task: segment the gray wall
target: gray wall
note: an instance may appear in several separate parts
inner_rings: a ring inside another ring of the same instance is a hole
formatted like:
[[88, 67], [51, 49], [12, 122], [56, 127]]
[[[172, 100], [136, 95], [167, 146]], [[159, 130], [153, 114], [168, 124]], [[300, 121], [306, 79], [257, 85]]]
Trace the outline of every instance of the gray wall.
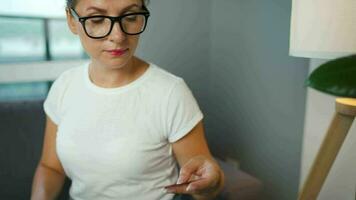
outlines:
[[210, 56], [209, 52], [210, 44], [210, 35], [209, 31], [210, 23], [209, 14], [210, 8], [210, 1], [204, 0], [187, 0], [183, 1], [171, 0], [151, 0], [148, 7], [151, 11], [151, 15], [146, 32], [142, 36], [139, 46], [137, 50], [137, 55], [160, 66], [177, 75], [183, 77], [199, 101], [202, 110], [206, 107], [207, 89], [209, 73], [209, 62]]
[[211, 51], [210, 108], [211, 117], [208, 121], [209, 129], [214, 134], [208, 135], [212, 142], [214, 138], [219, 139], [225, 148], [225, 153], [241, 160], [241, 167], [264, 181], [265, 187], [265, 194], [263, 199], [278, 200], [296, 199], [298, 184], [300, 165], [301, 145], [303, 130], [306, 90], [303, 86], [303, 82], [307, 75], [308, 65], [307, 60], [288, 57], [290, 13], [291, 2], [283, 0], [221, 0], [212, 2]]
[[209, 144], [216, 154], [228, 156], [240, 160], [242, 169], [260, 178], [265, 183], [264, 200], [283, 200], [296, 199], [298, 186], [305, 105], [305, 97], [306, 89], [302, 86], [307, 74], [308, 61], [288, 56], [290, 12], [291, 2], [283, 0], [221, 0], [217, 1], [203, 0], [186, 0], [182, 1], [166, 0], [152, 0], [150, 6], [152, 14], [148, 31], [143, 35], [138, 55], [159, 65], [184, 78], [194, 93], [205, 115], [205, 126]]

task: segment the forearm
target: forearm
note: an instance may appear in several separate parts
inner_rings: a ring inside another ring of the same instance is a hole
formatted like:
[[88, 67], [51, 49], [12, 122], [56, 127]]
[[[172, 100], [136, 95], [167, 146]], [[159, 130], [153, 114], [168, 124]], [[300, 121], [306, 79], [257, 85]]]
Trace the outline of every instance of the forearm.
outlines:
[[40, 164], [39, 165], [36, 170], [33, 181], [32, 185], [32, 189], [31, 200], [53, 200], [57, 197], [61, 190], [63, 186], [65, 179], [65, 175], [55, 170]]

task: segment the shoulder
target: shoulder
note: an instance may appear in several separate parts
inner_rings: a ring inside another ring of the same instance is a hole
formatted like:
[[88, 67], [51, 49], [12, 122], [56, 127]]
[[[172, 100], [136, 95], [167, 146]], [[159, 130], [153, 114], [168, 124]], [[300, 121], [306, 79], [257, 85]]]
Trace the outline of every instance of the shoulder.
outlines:
[[161, 87], [165, 87], [167, 90], [171, 90], [173, 88], [179, 83], [184, 82], [183, 78], [168, 71], [168, 70], [161, 67], [155, 64], [151, 63], [150, 62], [150, 66], [152, 71], [152, 79], [151, 83], [153, 83], [157, 86]]
[[62, 94], [63, 95], [69, 88], [73, 83], [74, 82], [80, 78], [79, 76], [83, 75], [85, 67], [84, 65], [79, 65], [81, 66], [76, 66], [72, 68], [70, 68], [60, 73], [60, 74], [54, 81], [51, 87], [50, 92], [51, 93], [58, 93], [58, 95]]
[[61, 84], [65, 84], [71, 82], [73, 80], [77, 79], [79, 75], [80, 76], [83, 75], [84, 71], [84, 69], [85, 65], [80, 65], [72, 68], [70, 68], [60, 73], [60, 75], [55, 79], [54, 83]]
[[84, 69], [85, 65], [78, 65], [80, 66], [76, 66], [72, 68], [70, 68], [64, 71], [59, 75], [58, 79], [69, 79], [73, 77], [77, 76], [83, 73], [84, 71]]

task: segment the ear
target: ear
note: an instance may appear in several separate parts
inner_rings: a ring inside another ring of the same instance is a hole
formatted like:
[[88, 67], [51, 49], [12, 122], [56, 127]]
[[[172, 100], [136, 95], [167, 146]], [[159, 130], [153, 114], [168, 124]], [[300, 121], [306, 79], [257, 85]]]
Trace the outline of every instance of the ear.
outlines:
[[67, 24], [72, 33], [76, 35], [78, 34], [77, 26], [76, 22], [77, 23], [73, 16], [71, 14], [68, 8], [66, 8], [66, 14]]

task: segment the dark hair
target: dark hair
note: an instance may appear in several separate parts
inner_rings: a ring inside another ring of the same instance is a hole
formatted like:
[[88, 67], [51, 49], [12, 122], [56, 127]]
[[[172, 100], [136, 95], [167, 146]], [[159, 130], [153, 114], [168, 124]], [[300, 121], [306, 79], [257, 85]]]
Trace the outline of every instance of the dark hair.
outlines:
[[[78, 1], [79, 0], [66, 0], [66, 7], [69, 8], [74, 8], [76, 5]], [[142, 2], [145, 9], [146, 7], [146, 6], [149, 2], [149, 0], [142, 0]]]

